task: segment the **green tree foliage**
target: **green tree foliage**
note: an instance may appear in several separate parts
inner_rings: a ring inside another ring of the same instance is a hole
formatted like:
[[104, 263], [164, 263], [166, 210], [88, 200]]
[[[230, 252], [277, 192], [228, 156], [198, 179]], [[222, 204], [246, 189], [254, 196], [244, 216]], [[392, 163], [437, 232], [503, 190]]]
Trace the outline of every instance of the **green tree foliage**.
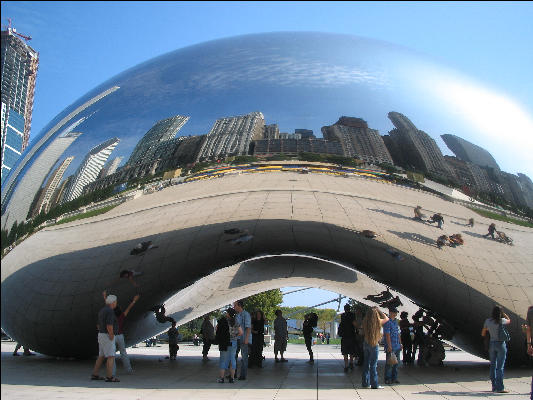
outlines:
[[273, 321], [275, 318], [274, 310], [278, 309], [280, 305], [283, 301], [283, 295], [280, 289], [273, 289], [249, 297], [244, 300], [244, 308], [251, 314], [256, 310], [262, 310], [265, 316], [265, 320]]
[[305, 314], [313, 312], [318, 315], [318, 327], [323, 329], [323, 325], [332, 321], [338, 319], [337, 312], [335, 309], [323, 309], [311, 308], [304, 306], [297, 306], [293, 307], [279, 307], [282, 311], [285, 318], [295, 319], [302, 320], [304, 319]]
[[312, 153], [300, 152], [298, 158], [299, 160], [313, 162], [318, 162], [329, 163], [346, 166], [353, 167], [358, 167], [361, 163], [353, 158], [347, 157], [331, 154], [320, 154]]
[[253, 156], [243, 155], [245, 156], [236, 156], [231, 162], [232, 165], [245, 164], [255, 162], [259, 161], [258, 160], [258, 158]]

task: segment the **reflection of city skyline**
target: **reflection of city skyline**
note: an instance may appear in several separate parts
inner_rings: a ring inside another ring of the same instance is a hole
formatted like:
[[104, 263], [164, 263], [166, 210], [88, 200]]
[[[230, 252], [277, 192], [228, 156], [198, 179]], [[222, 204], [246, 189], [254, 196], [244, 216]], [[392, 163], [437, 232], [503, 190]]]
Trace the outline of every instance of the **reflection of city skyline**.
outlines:
[[[75, 157], [70, 154], [68, 163], [63, 162], [60, 176], [53, 172], [34, 200], [33, 214], [43, 209], [43, 191], [47, 189], [47, 207], [51, 197], [56, 197], [56, 203], [63, 203], [73, 200], [83, 194], [147, 174], [154, 174], [158, 171], [183, 166], [183, 162], [172, 160], [180, 147], [190, 150], [188, 161], [193, 162], [214, 160], [230, 156], [251, 155], [263, 157], [275, 154], [297, 154], [303, 152], [331, 154], [359, 159], [368, 163], [383, 163], [400, 166], [409, 166], [446, 177], [461, 174], [469, 185], [502, 194], [506, 191], [511, 195], [520, 196], [523, 203], [533, 205], [533, 192], [520, 195], [520, 189], [512, 188], [513, 184], [529, 188], [526, 175], [515, 177], [511, 174], [501, 177], [489, 177], [488, 173], [466, 160], [442, 155], [435, 141], [428, 134], [419, 130], [405, 115], [390, 111], [389, 116], [395, 128], [382, 137], [377, 130], [369, 128], [366, 121], [358, 117], [341, 117], [335, 124], [322, 127], [323, 138], [316, 138], [313, 131], [305, 128], [297, 128], [293, 134], [281, 132], [277, 124], [265, 120], [261, 112], [254, 112], [240, 116], [222, 117], [215, 120], [211, 129], [207, 134], [186, 137], [177, 135], [189, 120], [188, 116], [176, 115], [156, 122], [134, 145], [130, 143], [131, 153], [125, 165], [119, 165], [125, 156], [117, 156], [109, 164], [107, 161], [119, 142], [118, 138], [109, 139], [96, 146], [83, 157], [74, 174], [63, 173]], [[85, 117], [66, 128], [61, 135], [72, 135], [71, 131], [85, 121]], [[490, 155], [487, 151], [460, 138], [464, 147], [470, 143], [469, 152], [478, 149]], [[186, 142], [195, 140], [195, 145], [187, 147]], [[54, 179], [53, 191], [48, 190]], [[62, 197], [57, 195], [61, 189]], [[490, 180], [494, 181], [491, 187]]]

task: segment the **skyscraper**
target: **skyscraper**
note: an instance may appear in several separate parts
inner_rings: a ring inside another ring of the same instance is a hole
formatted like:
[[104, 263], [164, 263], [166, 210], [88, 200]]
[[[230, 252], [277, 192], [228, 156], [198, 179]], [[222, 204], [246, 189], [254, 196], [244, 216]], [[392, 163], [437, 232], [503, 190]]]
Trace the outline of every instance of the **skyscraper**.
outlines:
[[96, 180], [101, 170], [112, 152], [120, 140], [116, 137], [108, 140], [96, 146], [88, 153], [76, 172], [68, 189], [68, 191], [64, 199], [64, 203], [73, 200], [81, 195], [84, 187], [88, 184]]
[[53, 172], [44, 188], [41, 192], [41, 194], [35, 206], [32, 211], [32, 217], [36, 216], [42, 212], [46, 213], [50, 210], [51, 200], [53, 195], [60, 183], [63, 177], [65, 171], [75, 157], [71, 156], [66, 158], [54, 172]]
[[108, 162], [101, 171], [98, 178], [102, 178], [110, 175], [116, 172], [120, 164], [124, 157], [115, 157], [115, 158]]
[[149, 130], [137, 144], [132, 153], [126, 165], [132, 165], [147, 161], [153, 158], [154, 155], [158, 146], [174, 138], [177, 133], [184, 125], [188, 121], [190, 117], [176, 115], [176, 116], [159, 121]]
[[1, 32], [1, 111], [1, 179], [3, 184], [6, 175], [9, 173], [28, 144], [30, 135], [34, 97], [34, 92], [39, 60], [38, 53], [21, 39], [21, 35], [16, 33], [16, 30], [10, 27], [5, 31]]
[[[33, 197], [52, 168], [60, 157], [61, 153], [55, 153], [55, 149], [58, 142], [49, 140], [55, 135], [59, 138], [63, 138], [70, 137], [74, 139], [78, 137], [71, 133], [72, 129], [95, 113], [94, 112], [88, 116], [80, 118], [76, 122], [70, 123], [73, 119], [89, 107], [119, 89], [119, 86], [113, 86], [88, 100], [67, 115], [54, 125], [36, 140], [38, 142], [33, 145], [24, 153], [23, 158], [16, 168], [11, 172], [7, 181], [2, 183], [1, 199], [1, 221], [2, 229], [9, 229], [14, 221], [12, 218], [8, 218], [8, 210], [11, 206], [12, 200], [17, 203], [14, 209], [19, 209], [21, 200], [25, 205], [28, 196], [30, 196], [29, 204], [27, 206], [29, 211]], [[49, 150], [55, 154], [55, 159], [50, 158], [49, 161], [53, 161], [50, 165], [46, 164], [45, 168], [34, 168], [34, 164], [45, 154], [51, 154]], [[24, 170], [26, 167], [28, 171], [32, 171], [31, 179], [26, 178]], [[27, 210], [23, 217], [18, 211], [15, 213], [17, 218], [26, 218]], [[71, 124], [67, 127], [64, 127], [67, 123]], [[60, 134], [56, 133], [62, 129]], [[51, 145], [51, 149], [46, 147]], [[20, 222], [24, 219], [18, 219]]]
[[344, 156], [349, 157], [353, 157], [371, 163], [382, 163], [393, 164], [392, 159], [382, 139], [377, 130], [370, 129], [364, 119], [342, 116], [336, 123], [330, 126], [321, 127], [324, 139], [331, 141], [336, 141], [340, 142], [343, 148]]
[[499, 170], [499, 167], [496, 161], [488, 151], [460, 137], [449, 134], [445, 134], [440, 136], [451, 151], [460, 159], [464, 161], [467, 161], [482, 167], [491, 167]]
[[272, 124], [268, 125], [265, 125], [263, 138], [266, 139], [278, 139], [280, 134], [278, 125], [276, 124]]
[[435, 141], [426, 133], [418, 129], [407, 117], [400, 113], [396, 112], [389, 112], [388, 116], [395, 127], [384, 140], [395, 163], [407, 168], [411, 167], [424, 172], [429, 172], [444, 176], [454, 176], [453, 170], [447, 165], [441, 152]]
[[2, 229], [10, 229], [15, 221], [21, 222], [25, 221], [30, 210], [33, 201], [36, 194], [53, 167], [66, 149], [82, 134], [71, 132], [64, 136], [60, 136], [54, 139], [37, 157], [20, 180], [9, 201], [11, 204], [8, 211], [2, 215]]
[[314, 130], [298, 128], [300, 129], [295, 129], [295, 134], [299, 134], [301, 137], [301, 139], [314, 139], [316, 138], [313, 132], [313, 131]]
[[198, 157], [199, 160], [215, 159], [228, 156], [247, 155], [252, 141], [262, 139], [264, 131], [264, 115], [260, 112], [254, 112], [241, 116], [229, 117], [216, 120], [205, 141]]

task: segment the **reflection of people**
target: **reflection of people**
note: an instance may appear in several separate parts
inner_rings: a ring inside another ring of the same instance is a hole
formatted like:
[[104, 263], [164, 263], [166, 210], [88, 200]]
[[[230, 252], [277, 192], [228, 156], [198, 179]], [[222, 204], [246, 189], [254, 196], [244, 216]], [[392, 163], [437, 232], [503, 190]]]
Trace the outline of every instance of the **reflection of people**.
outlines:
[[455, 247], [459, 245], [463, 245], [464, 243], [464, 241], [461, 234], [457, 233], [452, 235], [448, 238], [451, 247]]
[[172, 323], [176, 321], [171, 317], [169, 317], [165, 315], [166, 311], [164, 305], [163, 303], [163, 305], [159, 305], [155, 306], [151, 309], [155, 314], [157, 321], [161, 323], [170, 322]]
[[438, 237], [436, 241], [437, 247], [440, 249], [446, 244], [448, 240], [448, 236], [446, 235], [442, 235]]
[[426, 221], [431, 223], [436, 222], [437, 222], [438, 226], [438, 228], [442, 229], [442, 226], [444, 222], [444, 219], [440, 213], [437, 213], [433, 215], [430, 220]]
[[363, 388], [383, 389], [383, 387], [378, 385], [377, 365], [379, 353], [379, 345], [382, 335], [382, 326], [389, 320], [376, 306], [368, 310], [363, 320], [364, 342], [363, 341], [364, 353], [364, 358], [362, 376], [362, 384]]
[[274, 332], [275, 330], [274, 339], [274, 348], [275, 362], [279, 362], [278, 355], [278, 351], [281, 356], [281, 362], [288, 362], [284, 357], [284, 352], [286, 351], [288, 336], [287, 322], [282, 315], [282, 311], [278, 309], [275, 312], [276, 318], [274, 321]]
[[492, 391], [499, 393], [509, 393], [504, 388], [503, 380], [505, 363], [507, 351], [506, 340], [502, 325], [508, 325], [511, 321], [510, 319], [498, 305], [493, 308], [491, 318], [486, 319], [482, 330], [481, 335], [485, 336], [488, 331], [490, 338], [489, 351], [490, 361], [490, 377], [492, 384]]
[[491, 223], [488, 228], [488, 233], [484, 235], [484, 237], [488, 237], [489, 235], [493, 238], [491, 239], [495, 239], [494, 234], [496, 230], [496, 226], [495, 223]]
[[151, 241], [145, 241], [147, 242], [142, 242], [137, 244], [134, 249], [131, 250], [130, 254], [132, 255], [136, 255], [141, 254], [150, 249], [156, 248], [159, 246], [154, 246]]
[[474, 218], [470, 218], [468, 221], [468, 222], [466, 226], [470, 227], [474, 227]]
[[415, 209], [414, 207], [414, 219], [418, 220], [422, 220], [423, 216], [422, 212], [421, 211], [422, 207], [418, 205]]
[[33, 356], [34, 354], [35, 353], [31, 353], [29, 348], [26, 346], [21, 345], [23, 344], [17, 343], [13, 353], [13, 356], [19, 356], [18, 351], [22, 346], [23, 348], [23, 355], [26, 356]]

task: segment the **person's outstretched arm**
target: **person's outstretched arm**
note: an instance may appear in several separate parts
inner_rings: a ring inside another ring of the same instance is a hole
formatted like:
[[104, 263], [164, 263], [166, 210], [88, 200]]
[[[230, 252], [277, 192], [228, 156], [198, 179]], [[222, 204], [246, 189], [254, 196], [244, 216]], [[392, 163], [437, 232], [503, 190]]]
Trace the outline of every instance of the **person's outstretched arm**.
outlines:
[[383, 325], [390, 320], [389, 319], [381, 310], [380, 310], [376, 308], [380, 317], [380, 324]]
[[129, 312], [134, 305], [137, 301], [139, 299], [140, 295], [136, 294], [138, 295], [135, 295], [132, 301], [129, 305], [124, 312], [124, 316], [127, 316]]

